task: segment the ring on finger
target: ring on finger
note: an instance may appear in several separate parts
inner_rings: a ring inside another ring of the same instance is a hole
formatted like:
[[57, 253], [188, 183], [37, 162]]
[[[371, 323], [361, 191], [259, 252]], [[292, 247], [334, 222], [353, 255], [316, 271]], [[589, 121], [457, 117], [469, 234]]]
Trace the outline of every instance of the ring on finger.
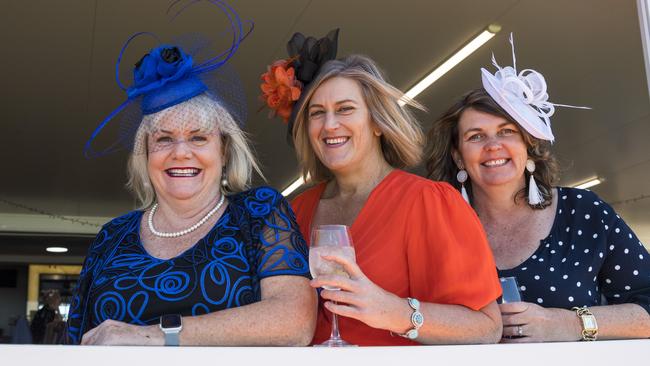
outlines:
[[523, 329], [521, 325], [518, 325], [517, 328], [517, 335], [520, 337], [524, 336], [523, 335]]

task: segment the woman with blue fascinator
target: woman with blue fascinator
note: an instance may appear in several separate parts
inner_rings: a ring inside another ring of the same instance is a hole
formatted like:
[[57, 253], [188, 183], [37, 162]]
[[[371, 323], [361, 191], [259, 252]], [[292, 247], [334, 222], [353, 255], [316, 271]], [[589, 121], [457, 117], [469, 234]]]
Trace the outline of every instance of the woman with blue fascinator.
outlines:
[[580, 189], [554, 186], [558, 180], [558, 165], [550, 149], [554, 139], [549, 120], [557, 106], [570, 107], [549, 102], [546, 81], [539, 72], [528, 69], [517, 72], [514, 54], [514, 43], [511, 36], [513, 51], [513, 67], [500, 67], [492, 60], [498, 71], [494, 74], [482, 68], [483, 88], [469, 92], [453, 105], [433, 126], [429, 134], [430, 149], [427, 164], [430, 179], [448, 182], [457, 188], [476, 211], [485, 229], [497, 264], [499, 277], [515, 277], [521, 300], [505, 298], [500, 307], [503, 318], [503, 343], [555, 341], [566, 341], [650, 337], [650, 257], [644, 246], [613, 208], [591, 191]]
[[[128, 184], [140, 203], [140, 209], [117, 218], [102, 227], [86, 257], [71, 307], [67, 330], [69, 343], [106, 345], [307, 345], [313, 336], [316, 312], [316, 297], [310, 286], [306, 245], [296, 225], [293, 211], [280, 193], [268, 187], [249, 189], [252, 169], [259, 170], [240, 125], [245, 117], [245, 99], [236, 77], [224, 67], [245, 37], [244, 24], [234, 10], [222, 1], [210, 1], [203, 4], [216, 7], [228, 17], [232, 42], [228, 51], [201, 62], [185, 51], [198, 49], [177, 44], [155, 47], [135, 65], [133, 85], [126, 90], [128, 99], [95, 130], [85, 148], [86, 156], [98, 156], [124, 148], [129, 149]], [[100, 140], [98, 133], [113, 126], [117, 137], [106, 149], [95, 149]]]

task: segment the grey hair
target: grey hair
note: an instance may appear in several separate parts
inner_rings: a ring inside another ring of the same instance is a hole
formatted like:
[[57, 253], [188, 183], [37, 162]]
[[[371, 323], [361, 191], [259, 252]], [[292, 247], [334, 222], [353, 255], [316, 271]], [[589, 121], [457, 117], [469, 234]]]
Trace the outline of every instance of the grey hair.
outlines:
[[[204, 128], [218, 130], [221, 136], [222, 148], [224, 152], [225, 169], [222, 175], [227, 179], [228, 183], [226, 187], [221, 187], [223, 194], [231, 194], [243, 191], [250, 187], [253, 169], [264, 179], [247, 137], [229, 112], [216, 100], [204, 93], [189, 100], [158, 112], [144, 116], [135, 136], [134, 146], [128, 160], [127, 171], [128, 180], [126, 186], [135, 196], [138, 202], [138, 209], [148, 209], [156, 202], [156, 193], [153, 187], [148, 173], [147, 164], [148, 160], [147, 141], [150, 131], [154, 128], [171, 113], [183, 114], [187, 115], [186, 111], [191, 110], [196, 118], [193, 122]], [[216, 181], [215, 184], [220, 186], [220, 181]]]

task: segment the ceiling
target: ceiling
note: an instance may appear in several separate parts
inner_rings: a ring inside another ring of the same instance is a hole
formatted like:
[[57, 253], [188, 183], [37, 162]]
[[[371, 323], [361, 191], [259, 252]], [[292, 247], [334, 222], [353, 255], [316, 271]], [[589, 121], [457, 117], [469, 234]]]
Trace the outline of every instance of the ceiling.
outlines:
[[[339, 56], [355, 53], [367, 54], [380, 64], [396, 87], [406, 90], [489, 24], [500, 23], [502, 32], [416, 98], [430, 111], [418, 114], [424, 129], [464, 92], [480, 86], [480, 67], [489, 67], [492, 51], [502, 66], [512, 64], [507, 35], [514, 31], [518, 67], [540, 70], [548, 80], [551, 102], [593, 106], [590, 111], [559, 108], [552, 120], [557, 141], [554, 147], [564, 167], [562, 184], [569, 185], [597, 175], [606, 181], [593, 189], [611, 204], [647, 244], [650, 239], [650, 108], [635, 0], [591, 0], [514, 0], [360, 1], [276, 0], [272, 1], [234, 0], [230, 2], [243, 18], [253, 20], [256, 27], [230, 62], [240, 74], [247, 94], [249, 115], [247, 126], [269, 184], [281, 190], [297, 177], [298, 169], [293, 152], [285, 143], [285, 126], [277, 119], [268, 119], [265, 111], [259, 112], [259, 76], [271, 61], [285, 57], [285, 44], [294, 31], [321, 37], [331, 29], [340, 27]], [[86, 242], [99, 223], [134, 208], [134, 200], [124, 188], [126, 153], [88, 160], [83, 157], [83, 145], [99, 122], [126, 98], [114, 81], [115, 60], [125, 40], [136, 31], [153, 31], [165, 39], [180, 32], [216, 33], [223, 31], [223, 18], [207, 3], [196, 4], [170, 24], [165, 14], [169, 0], [99, 0], [31, 1], [7, 0], [0, 15], [0, 43], [6, 48], [0, 59], [0, 132], [4, 138], [0, 148], [5, 165], [0, 185], [0, 262], [13, 253], [26, 260], [43, 252], [36, 240], [15, 239], [37, 231], [42, 244], [48, 233], [84, 234]], [[124, 65], [131, 65], [153, 44], [136, 43], [125, 56]]]

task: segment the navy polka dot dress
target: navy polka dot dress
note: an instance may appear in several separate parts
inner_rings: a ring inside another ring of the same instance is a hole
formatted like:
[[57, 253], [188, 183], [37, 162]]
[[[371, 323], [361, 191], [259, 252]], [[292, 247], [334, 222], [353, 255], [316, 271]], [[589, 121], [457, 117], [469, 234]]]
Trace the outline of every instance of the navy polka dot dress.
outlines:
[[521, 295], [523, 301], [539, 304], [540, 306], [570, 309], [575, 306], [590, 306], [627, 303], [636, 303], [650, 313], [650, 256], [643, 245], [631, 230], [612, 208], [591, 191], [572, 188], [558, 188], [559, 197], [555, 219], [550, 234], [541, 243], [535, 253], [517, 267], [511, 269], [498, 271], [500, 277], [516, 277]]

